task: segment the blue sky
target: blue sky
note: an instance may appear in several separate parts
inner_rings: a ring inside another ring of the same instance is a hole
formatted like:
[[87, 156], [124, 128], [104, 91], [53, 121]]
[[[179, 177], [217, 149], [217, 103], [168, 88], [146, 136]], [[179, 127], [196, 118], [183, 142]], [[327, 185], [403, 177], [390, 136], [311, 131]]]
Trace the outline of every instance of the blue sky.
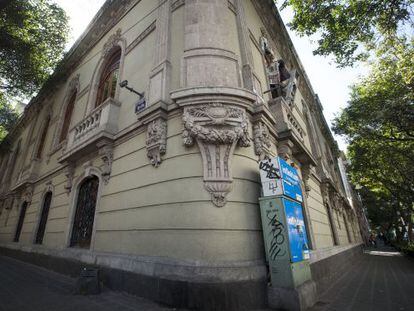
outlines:
[[[340, 111], [340, 109], [345, 107], [349, 97], [349, 86], [353, 83], [357, 81], [359, 77], [367, 72], [367, 68], [360, 65], [353, 68], [340, 69], [336, 68], [335, 64], [328, 58], [313, 55], [312, 51], [315, 49], [315, 45], [308, 37], [300, 37], [288, 29], [291, 38], [298, 54], [311, 81], [314, 91], [318, 94], [324, 108], [324, 114], [330, 124], [333, 119]], [[70, 24], [71, 30], [70, 39], [68, 44], [69, 49], [75, 41], [82, 33], [98, 10], [106, 0], [55, 0], [67, 13], [70, 18]], [[286, 9], [280, 12], [285, 23], [290, 22], [292, 15], [292, 10]], [[346, 144], [342, 137], [335, 136], [341, 149], [345, 150]]]

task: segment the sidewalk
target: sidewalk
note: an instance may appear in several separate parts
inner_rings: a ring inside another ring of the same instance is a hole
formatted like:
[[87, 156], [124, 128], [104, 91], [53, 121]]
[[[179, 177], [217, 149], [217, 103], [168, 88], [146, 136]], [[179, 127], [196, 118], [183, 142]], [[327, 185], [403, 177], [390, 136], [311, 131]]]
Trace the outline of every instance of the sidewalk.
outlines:
[[[120, 311], [137, 310], [160, 311], [174, 310], [137, 297], [108, 290], [97, 296], [89, 296], [73, 295], [72, 292], [75, 280], [39, 267], [18, 261], [8, 257], [0, 256], [0, 311]], [[385, 311], [414, 310], [414, 260], [404, 257], [393, 249], [387, 248], [367, 249], [362, 260], [353, 271], [344, 275], [329, 288], [310, 311]]]
[[8, 257], [0, 256], [0, 311], [112, 311], [128, 311], [137, 310], [160, 311], [174, 310], [140, 298], [133, 296], [108, 290], [99, 295], [93, 296], [72, 295], [72, 291], [74, 287], [75, 280], [60, 274], [32, 265], [18, 261]]
[[385, 311], [414, 310], [414, 260], [408, 258], [403, 256], [392, 248], [373, 248], [365, 250], [362, 261], [353, 271], [343, 276], [326, 291], [319, 299], [319, 301], [310, 311]]

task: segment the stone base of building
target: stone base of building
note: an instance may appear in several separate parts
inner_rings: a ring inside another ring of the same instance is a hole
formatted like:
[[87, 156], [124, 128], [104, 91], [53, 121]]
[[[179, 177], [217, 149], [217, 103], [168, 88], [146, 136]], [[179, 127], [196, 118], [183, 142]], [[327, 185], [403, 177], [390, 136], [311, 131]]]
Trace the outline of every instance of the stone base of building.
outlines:
[[145, 275], [119, 269], [110, 268], [105, 266], [87, 264], [81, 261], [15, 249], [0, 247], [0, 255], [12, 257], [22, 261], [37, 265], [73, 277], [79, 277], [81, 269], [85, 266], [99, 268], [103, 279], [104, 286], [113, 290], [126, 292], [135, 295], [173, 307], [194, 309], [201, 310], [248, 310], [264, 308], [267, 306], [266, 283], [265, 279], [225, 282], [212, 281], [210, 282], [200, 282], [188, 280], [181, 280], [173, 278], [163, 278]]
[[363, 253], [362, 244], [352, 244], [354, 245], [338, 246], [331, 248], [316, 250], [311, 253], [311, 272], [313, 281], [316, 283], [318, 295], [327, 290], [335, 281], [348, 271], [352, 269], [352, 266], [358, 263], [362, 258]]
[[278, 310], [301, 311], [306, 310], [311, 307], [316, 303], [317, 297], [316, 286], [315, 282], [310, 280], [304, 283], [296, 288], [290, 288], [276, 287], [268, 286], [268, 303], [270, 307]]

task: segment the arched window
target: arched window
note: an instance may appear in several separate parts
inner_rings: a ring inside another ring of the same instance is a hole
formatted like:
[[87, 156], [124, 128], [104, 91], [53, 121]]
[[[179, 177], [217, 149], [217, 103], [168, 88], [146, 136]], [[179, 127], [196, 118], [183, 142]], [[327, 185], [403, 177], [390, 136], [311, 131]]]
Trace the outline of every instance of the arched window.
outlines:
[[38, 244], [42, 244], [46, 226], [47, 221], [51, 202], [52, 196], [52, 192], [48, 191], [50, 192], [47, 192], [44, 198], [39, 225], [36, 236], [35, 243]]
[[106, 99], [115, 97], [115, 93], [117, 86], [119, 76], [119, 72], [121, 55], [121, 48], [116, 48], [108, 59], [103, 69], [99, 82], [96, 101], [95, 106], [96, 107], [102, 104]]
[[77, 199], [76, 208], [73, 225], [70, 243], [70, 247], [75, 247], [88, 248], [91, 242], [92, 232], [95, 214], [95, 210], [97, 199], [99, 184], [99, 180], [96, 176], [92, 176], [85, 179], [81, 184], [79, 188]]
[[41, 158], [42, 152], [43, 151], [46, 138], [49, 126], [50, 120], [50, 116], [48, 116], [45, 123], [41, 134], [40, 141], [37, 148], [36, 154], [36, 158], [39, 159]]
[[76, 99], [76, 95], [77, 93], [78, 92], [74, 91], [71, 96], [66, 108], [64, 116], [63, 124], [61, 130], [60, 136], [59, 139], [59, 143], [65, 140], [67, 136], [70, 124], [73, 111]]
[[22, 205], [18, 221], [14, 238], [13, 242], [18, 242], [20, 237], [24, 221], [25, 216], [28, 203], [25, 201]]

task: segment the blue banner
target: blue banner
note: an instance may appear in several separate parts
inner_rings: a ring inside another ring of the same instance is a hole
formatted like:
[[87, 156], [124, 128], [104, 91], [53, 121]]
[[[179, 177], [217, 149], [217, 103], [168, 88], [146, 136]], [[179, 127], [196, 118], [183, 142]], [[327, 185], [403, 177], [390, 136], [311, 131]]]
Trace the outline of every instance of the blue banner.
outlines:
[[299, 177], [295, 168], [288, 164], [286, 161], [279, 157], [279, 162], [283, 187], [283, 194], [291, 198], [300, 202], [303, 201], [301, 185]]

